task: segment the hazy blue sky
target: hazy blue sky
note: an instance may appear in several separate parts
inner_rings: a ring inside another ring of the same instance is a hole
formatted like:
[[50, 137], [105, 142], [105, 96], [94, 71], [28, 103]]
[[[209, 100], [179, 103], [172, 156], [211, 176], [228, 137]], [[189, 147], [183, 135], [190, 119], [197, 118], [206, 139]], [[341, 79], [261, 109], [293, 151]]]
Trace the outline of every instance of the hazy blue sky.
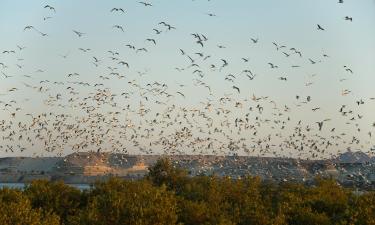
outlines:
[[[215, 0], [148, 1], [153, 5], [147, 8], [137, 1], [100, 1], [96, 0], [32, 1], [0, 0], [0, 51], [15, 50], [15, 54], [0, 54], [1, 72], [12, 77], [6, 78], [0, 73], [0, 100], [5, 104], [14, 99], [22, 109], [17, 112], [17, 117], [12, 119], [10, 114], [15, 108], [5, 106], [0, 115], [5, 120], [28, 121], [27, 112], [36, 115], [43, 112], [57, 111], [79, 116], [82, 112], [77, 108], [64, 109], [48, 106], [45, 101], [58, 93], [68, 92], [66, 86], [59, 88], [39, 81], [45, 80], [66, 82], [79, 81], [104, 84], [118, 94], [130, 89], [128, 81], [134, 81], [144, 86], [155, 81], [168, 84], [168, 91], [175, 95], [177, 91], [184, 93], [186, 98], [173, 97], [167, 104], [193, 108], [202, 107], [201, 101], [215, 101], [227, 94], [240, 101], [249, 100], [253, 96], [268, 96], [268, 103], [273, 100], [281, 110], [287, 105], [291, 110], [288, 115], [295, 121], [303, 120], [307, 125], [316, 126], [315, 122], [329, 118], [329, 128], [337, 127], [337, 133], [348, 132], [348, 142], [355, 136], [362, 140], [361, 144], [355, 146], [341, 144], [330, 151], [335, 152], [350, 147], [367, 150], [375, 143], [367, 134], [373, 129], [375, 101], [369, 99], [375, 96], [375, 0], [344, 0], [344, 4], [339, 4], [337, 0], [287, 0], [239, 1]], [[354, 110], [353, 116], [363, 115], [363, 119], [355, 121], [348, 125], [348, 117], [341, 118], [337, 112], [344, 103]], [[204, 78], [199, 78], [189, 66], [191, 62], [186, 56], [180, 55], [180, 48], [196, 60], [204, 74]], [[109, 76], [108, 66], [117, 66], [124, 79], [101, 80], [98, 76]], [[129, 63], [130, 67], [120, 66], [110, 58], [109, 50], [120, 52], [118, 58]], [[192, 33], [204, 34], [208, 39], [203, 48], [196, 43]], [[212, 93], [200, 86], [195, 86], [195, 79], [199, 79], [210, 85]], [[76, 87], [81, 97], [92, 92], [94, 88]], [[50, 87], [47, 92], [38, 92], [24, 85]], [[127, 43], [149, 51], [137, 53], [125, 46]], [[251, 81], [242, 72], [246, 68], [257, 75]], [[308, 95], [313, 99], [307, 106], [296, 106]], [[161, 20], [177, 28], [169, 31], [162, 25], [158, 25]], [[212, 57], [203, 62], [195, 52], [201, 52]], [[23, 30], [29, 24], [48, 36], [43, 36], [34, 30]], [[228, 82], [225, 78], [230, 73], [236, 77], [234, 82]], [[278, 52], [272, 42], [287, 46]], [[232, 113], [233, 118], [244, 113], [247, 108]], [[223, 63], [220, 59], [225, 59], [229, 64], [226, 68], [219, 69]], [[125, 13], [109, 11], [115, 7], [124, 9]], [[301, 51], [303, 57], [294, 54], [290, 47]], [[140, 98], [133, 97], [127, 101], [139, 104]], [[266, 127], [261, 133], [266, 137], [271, 131]], [[100, 60], [98, 68], [93, 63], [93, 56]], [[70, 73], [79, 72], [79, 77], [66, 77]], [[57, 12], [44, 8], [45, 4], [53, 6]], [[125, 32], [113, 28], [114, 24], [122, 26]], [[341, 94], [344, 89], [352, 91], [346, 97]], [[355, 102], [364, 99], [365, 104], [358, 107]], [[83, 32], [84, 36], [78, 37], [72, 30]], [[158, 106], [149, 105], [152, 111], [158, 112]], [[145, 40], [148, 38], [156, 39], [156, 45]], [[268, 63], [276, 64], [279, 69], [271, 69]], [[89, 52], [81, 52], [78, 48], [91, 48]], [[233, 85], [241, 89], [240, 95], [233, 89]], [[321, 25], [326, 31], [317, 30], [317, 24]], [[353, 17], [353, 22], [345, 20], [346, 16]], [[155, 34], [154, 29], [162, 30], [162, 34]], [[27, 47], [21, 52], [16, 45]], [[287, 77], [287, 82], [281, 81], [278, 77]], [[359, 133], [352, 130], [359, 127], [363, 130]], [[250, 38], [260, 39], [255, 45]], [[344, 65], [352, 70], [353, 74], [346, 71]], [[179, 73], [175, 67], [186, 69]], [[331, 134], [327, 131], [323, 132], [328, 138]], [[309, 58], [318, 63], [311, 65]], [[315, 113], [310, 109], [320, 107]], [[301, 100], [296, 100], [295, 95], [301, 96]], [[246, 64], [241, 58], [249, 58]], [[215, 65], [218, 69], [211, 69], [210, 65]], [[140, 77], [138, 72], [147, 72]], [[38, 149], [21, 154], [30, 154]], [[126, 101], [118, 104], [126, 106]], [[8, 145], [18, 145], [11, 141]], [[291, 55], [286, 58], [283, 52]], [[8, 91], [15, 87], [17, 91]], [[64, 149], [71, 149], [68, 144]], [[39, 68], [45, 72], [38, 73]], [[292, 65], [301, 66], [295, 69]], [[138, 121], [143, 118], [132, 118]], [[219, 44], [226, 48], [218, 48]], [[269, 110], [269, 118], [273, 118]], [[211, 17], [208, 13], [217, 15]], [[294, 130], [289, 126], [288, 131]]]

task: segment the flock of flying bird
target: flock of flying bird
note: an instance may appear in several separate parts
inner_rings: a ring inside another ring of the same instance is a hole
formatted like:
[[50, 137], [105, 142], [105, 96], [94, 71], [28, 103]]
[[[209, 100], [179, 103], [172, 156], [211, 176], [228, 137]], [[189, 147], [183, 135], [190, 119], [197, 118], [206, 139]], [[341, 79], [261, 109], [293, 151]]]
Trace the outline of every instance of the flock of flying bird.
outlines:
[[[15, 49], [3, 50], [1, 58], [13, 60], [13, 64], [0, 62], [0, 70], [4, 80], [13, 80], [18, 84], [14, 87], [9, 87], [0, 98], [1, 115], [10, 115], [0, 120], [0, 135], [4, 144], [0, 145], [0, 151], [19, 153], [34, 148], [57, 154], [65, 154], [65, 151], [110, 151], [124, 153], [157, 154], [196, 154], [286, 156], [293, 156], [314, 159], [326, 156], [333, 156], [344, 146], [366, 150], [373, 143], [372, 138], [375, 122], [362, 131], [360, 123], [364, 117], [357, 112], [365, 104], [370, 104], [375, 99], [371, 97], [358, 99], [353, 104], [339, 105], [335, 115], [318, 121], [294, 120], [299, 108], [311, 109], [311, 113], [318, 113], [323, 109], [315, 105], [314, 96], [295, 95], [292, 105], [284, 104], [277, 101], [271, 96], [258, 96], [254, 93], [244, 98], [252, 90], [244, 90], [239, 84], [240, 77], [244, 77], [250, 83], [262, 78], [249, 67], [250, 59], [246, 57], [235, 59], [216, 56], [206, 50], [206, 44], [215, 44], [218, 49], [230, 48], [230, 46], [212, 43], [208, 34], [193, 32], [187, 33], [194, 46], [202, 50], [195, 52], [184, 49], [175, 49], [176, 56], [187, 62], [180, 66], [172, 66], [176, 74], [182, 73], [191, 75], [191, 83], [179, 83], [173, 87], [164, 80], [152, 80], [151, 70], [137, 70], [133, 80], [128, 72], [134, 65], [122, 58], [129, 50], [138, 55], [148, 53], [158, 46], [158, 41], [168, 35], [178, 31], [178, 27], [166, 21], [161, 21], [149, 32], [154, 36], [141, 38], [146, 46], [136, 47], [132, 44], [120, 44], [119, 50], [109, 50], [101, 56], [88, 56], [96, 46], [80, 47], [76, 51], [86, 54], [91, 67], [105, 69], [106, 74], [95, 74], [89, 79], [83, 79], [81, 73], [74, 71], [66, 72], [65, 77], [45, 79], [40, 78], [49, 71], [39, 69], [31, 74], [22, 64], [22, 53], [28, 50], [27, 46], [17, 45]], [[263, 44], [260, 38], [249, 37], [249, 46], [269, 45], [274, 47], [274, 53], [284, 56], [289, 59], [296, 57], [303, 60], [308, 65], [316, 65], [331, 57], [325, 54], [318, 60], [305, 56], [302, 50], [275, 42]], [[22, 92], [29, 96], [38, 96], [46, 109], [42, 114], [25, 106], [30, 98], [13, 98]], [[207, 78], [212, 73], [222, 77], [222, 83], [227, 89], [216, 94]], [[192, 105], [183, 103], [191, 97], [183, 90], [190, 85], [203, 97], [199, 104]], [[34, 32], [44, 38], [52, 38], [34, 25], [28, 25], [22, 28], [26, 37]], [[353, 132], [336, 130], [331, 117], [341, 118]], [[103, 14], [126, 14], [128, 9], [120, 7], [103, 9]], [[44, 9], [52, 15], [44, 17], [42, 21], [52, 20], [54, 14], [60, 13], [58, 9], [50, 5], [45, 5]], [[74, 38], [82, 39], [91, 35], [80, 30], [70, 29]], [[329, 32], [323, 25], [319, 24], [311, 28], [312, 32]], [[270, 71], [280, 71], [280, 66], [272, 62], [266, 64]], [[348, 66], [342, 66], [343, 73], [350, 77], [355, 72]], [[122, 83], [123, 90], [117, 93], [110, 87], [116, 83]], [[115, 23], [111, 28], [120, 32], [126, 32], [126, 28]], [[244, 65], [244, 69], [233, 68], [231, 63], [236, 60]], [[308, 88], [314, 84], [315, 75], [311, 75], [304, 88]], [[60, 58], [62, 64], [69, 59], [70, 53], [63, 55], [56, 53]], [[293, 78], [284, 75], [278, 77], [279, 82], [286, 82]], [[158, 7], [148, 2], [138, 2], [141, 7]], [[351, 94], [350, 89], [343, 89], [341, 94], [343, 98]], [[11, 68], [17, 68], [20, 73], [8, 73]], [[343, 19], [352, 23], [354, 18], [347, 16]], [[292, 64], [291, 68], [301, 68], [303, 64], [298, 65]], [[217, 17], [212, 13], [205, 13], [209, 17]], [[30, 75], [18, 75], [26, 72]], [[349, 78], [342, 78], [341, 82]]]

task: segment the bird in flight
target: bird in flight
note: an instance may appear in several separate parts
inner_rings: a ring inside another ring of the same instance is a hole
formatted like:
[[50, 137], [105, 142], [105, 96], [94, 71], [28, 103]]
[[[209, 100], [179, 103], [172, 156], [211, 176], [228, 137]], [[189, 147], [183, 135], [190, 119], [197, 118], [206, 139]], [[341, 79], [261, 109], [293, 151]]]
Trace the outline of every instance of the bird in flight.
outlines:
[[44, 6], [44, 8], [47, 8], [54, 11], [55, 12], [56, 12], [55, 8], [49, 5], [45, 5], [47, 6]]
[[156, 33], [157, 34], [161, 34], [162, 32], [162, 31], [157, 29], [153, 29]]
[[287, 47], [284, 45], [281, 46], [274, 42], [273, 41], [273, 45], [275, 45], [277, 51], [282, 48], [283, 48]]
[[317, 24], [317, 29], [320, 30], [325, 31], [325, 30], [321, 25]]
[[143, 2], [139, 2], [139, 3], [144, 5], [145, 6], [152, 6], [152, 4], [151, 3]]
[[185, 98], [185, 95], [182, 93], [178, 91], [179, 92], [175, 92]]
[[272, 69], [277, 68], [278, 68], [278, 66], [273, 64], [274, 63], [268, 63]]
[[114, 25], [113, 28], [116, 28], [122, 31], [123, 33], [124, 31], [124, 30], [122, 26], [118, 25]]
[[24, 30], [24, 31], [30, 29], [35, 29], [33, 26], [29, 25], [25, 27]]
[[258, 37], [257, 39], [251, 38], [251, 40], [254, 44], [258, 43], [259, 39]]
[[348, 21], [351, 21], [352, 23], [353, 19], [353, 18], [348, 16], [347, 15], [344, 19]]
[[236, 86], [232, 86], [233, 89], [237, 90], [238, 93], [240, 93], [240, 89]]
[[326, 119], [324, 120], [319, 122], [315, 122], [318, 124], [319, 130], [320, 132], [322, 129], [324, 121], [325, 122], [330, 120], [331, 119]]
[[125, 13], [124, 9], [120, 8], [112, 8], [110, 12], [120, 12]]
[[145, 40], [147, 41], [155, 43], [153, 44], [156, 45], [156, 43], [155, 39], [151, 39], [149, 38]]
[[79, 37], [83, 36], [85, 33], [80, 32], [75, 30], [72, 31]]
[[21, 51], [27, 47], [17, 45], [17, 49], [18, 47], [20, 51]]

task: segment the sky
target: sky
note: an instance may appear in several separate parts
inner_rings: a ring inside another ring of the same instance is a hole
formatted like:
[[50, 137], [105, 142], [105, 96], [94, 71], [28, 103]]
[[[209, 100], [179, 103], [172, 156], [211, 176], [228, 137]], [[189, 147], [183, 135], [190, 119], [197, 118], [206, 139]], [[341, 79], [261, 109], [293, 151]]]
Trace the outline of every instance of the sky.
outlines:
[[[197, 137], [208, 137], [219, 140], [216, 145], [228, 146], [228, 141], [242, 138], [237, 145], [253, 146], [270, 135], [285, 134], [283, 138], [270, 140], [269, 144], [274, 145], [273, 150], [266, 150], [266, 155], [309, 157], [315, 153], [325, 158], [349, 148], [369, 152], [375, 142], [369, 132], [373, 132], [375, 101], [371, 99], [375, 97], [374, 85], [375, 81], [375, 0], [345, 0], [341, 5], [335, 0], [297, 0], [233, 1], [217, 0], [149, 1], [153, 6], [145, 6], [137, 1], [99, 1], [95, 0], [35, 1], [0, 0], [0, 73], [0, 105], [3, 130], [0, 134], [3, 138], [2, 156], [67, 154], [71, 152], [75, 142], [82, 143], [82, 137], [73, 132], [67, 141], [61, 140], [55, 128], [51, 134], [41, 124], [37, 130], [35, 123], [29, 130], [21, 130], [22, 125], [31, 126], [34, 118], [44, 113], [65, 113], [75, 120], [84, 120], [88, 115], [79, 103], [99, 90], [94, 84], [103, 83], [102, 88], [115, 95], [116, 106], [105, 103], [96, 109], [109, 119], [108, 112], [117, 107], [122, 109], [117, 124], [123, 124], [129, 121], [139, 127], [137, 134], [143, 134], [150, 126], [166, 132], [149, 138], [136, 137], [138, 144], [134, 144], [134, 140], [125, 140], [118, 135], [118, 130], [114, 128], [111, 140], [102, 144], [102, 149], [110, 150], [117, 141], [130, 153], [137, 154], [152, 146], [156, 153], [162, 153], [166, 146], [160, 143], [160, 139], [174, 140], [171, 135], [188, 124], [176, 122], [179, 118], [164, 128], [161, 123], [145, 126], [146, 122], [170, 107], [205, 110], [215, 125], [223, 127], [225, 138], [210, 134], [211, 128], [198, 121], [191, 128], [194, 138], [194, 147], [186, 143], [180, 146], [180, 153], [197, 153], [191, 149], [202, 148], [203, 154], [233, 154], [227, 149], [218, 153], [207, 146], [212, 140], [204, 142], [205, 148], [197, 143]], [[295, 131], [296, 125], [301, 119], [305, 128], [313, 128], [314, 132], [305, 132], [309, 140], [320, 144], [335, 135], [341, 138], [330, 141], [338, 144], [331, 147], [324, 152], [308, 148], [297, 152], [290, 145], [291, 139], [287, 137]], [[248, 125], [257, 124], [257, 118], [263, 120], [256, 137], [249, 131], [234, 126], [234, 119], [244, 117], [249, 111], [253, 116]], [[147, 85], [155, 82], [168, 85], [167, 91], [172, 97], [151, 96]], [[221, 105], [220, 99], [228, 96], [244, 106]], [[208, 39], [201, 48], [192, 34], [204, 35]], [[145, 115], [125, 110], [129, 106], [136, 111], [143, 105], [150, 111]], [[21, 139], [6, 139], [12, 129], [23, 135]], [[228, 118], [213, 112], [221, 107], [230, 110]], [[285, 128], [272, 128], [267, 119], [276, 124], [285, 122]], [[265, 108], [261, 116], [248, 108], [256, 109], [259, 104]], [[137, 52], [127, 47], [127, 43], [137, 48], [146, 48], [147, 52]], [[251, 81], [242, 70], [251, 70], [255, 77]], [[327, 120], [322, 131], [317, 130], [317, 122]], [[346, 105], [347, 117], [338, 112], [342, 105]], [[121, 78], [115, 78], [108, 67], [115, 68]], [[49, 116], [48, 127], [57, 121], [56, 117]], [[176, 28], [169, 30], [159, 22], [164, 22]], [[122, 99], [118, 96], [127, 91], [130, 98]], [[86, 82], [91, 86], [77, 85], [69, 82]], [[254, 102], [250, 99], [254, 96], [267, 98]], [[164, 105], [151, 103], [145, 96], [154, 101], [160, 100]], [[123, 8], [125, 13], [110, 11], [114, 8]], [[222, 124], [227, 118], [232, 123], [225, 128]], [[83, 150], [95, 150], [99, 147], [90, 145]], [[129, 67], [118, 65], [119, 60], [128, 63]], [[86, 132], [93, 136], [95, 132], [86, 126]], [[196, 52], [210, 57], [204, 61]], [[301, 52], [302, 58], [295, 54], [292, 48]], [[79, 38], [73, 30], [85, 33]], [[262, 154], [262, 150], [254, 150], [255, 155]], [[115, 24], [121, 26], [124, 31], [114, 28]], [[325, 30], [317, 30], [317, 24], [321, 25]], [[273, 43], [285, 47], [278, 50]], [[272, 70], [268, 62], [278, 66]], [[108, 51], [119, 52], [113, 57]], [[34, 137], [38, 132], [43, 141]], [[155, 39], [155, 45], [145, 39]], [[309, 95], [312, 101], [303, 103]], [[52, 83], [61, 81], [64, 85], [56, 85]], [[229, 65], [223, 67], [223, 58]], [[80, 76], [67, 76], [77, 72]], [[210, 107], [204, 108], [208, 104], [212, 104], [212, 113]], [[353, 138], [361, 143], [351, 143]], [[32, 25], [35, 29], [23, 29]], [[27, 135], [32, 141], [24, 141]], [[153, 28], [162, 32], [157, 35]], [[193, 64], [187, 56], [195, 59]], [[238, 154], [247, 154], [242, 149]], [[250, 38], [259, 40], [255, 44]], [[78, 93], [72, 97], [70, 91]], [[347, 15], [352, 21], [344, 20]], [[2, 53], [12, 50], [16, 53]], [[62, 99], [55, 99], [58, 93]], [[362, 99], [364, 104], [356, 105]], [[167, 153], [173, 153], [169, 146]], [[80, 48], [91, 50], [83, 52]], [[21, 51], [17, 46], [25, 47]], [[284, 115], [275, 116], [276, 112]], [[280, 77], [287, 78], [284, 82]]]

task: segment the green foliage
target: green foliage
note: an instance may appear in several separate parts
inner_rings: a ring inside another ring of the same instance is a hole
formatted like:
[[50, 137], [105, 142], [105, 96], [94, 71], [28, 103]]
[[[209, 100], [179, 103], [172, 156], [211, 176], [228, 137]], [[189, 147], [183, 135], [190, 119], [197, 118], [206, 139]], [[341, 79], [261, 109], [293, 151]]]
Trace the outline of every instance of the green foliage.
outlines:
[[175, 168], [172, 164], [171, 161], [166, 158], [165, 158], [158, 160], [156, 164], [153, 167], [149, 168], [149, 172], [146, 178], [150, 180], [153, 184], [158, 185], [158, 186], [165, 185], [170, 189], [172, 189], [176, 191], [180, 191], [179, 187], [181, 187], [181, 184], [185, 182], [187, 179], [187, 171], [184, 170], [179, 168]]
[[214, 176], [203, 176], [189, 177], [184, 169], [175, 168], [167, 159], [161, 159], [154, 167], [150, 168], [150, 172], [144, 180], [128, 181], [117, 178], [113, 178], [105, 182], [97, 182], [93, 188], [87, 191], [80, 191], [61, 182], [35, 181], [26, 187], [24, 191], [18, 190], [0, 189], [0, 225], [11, 225], [52, 225], [56, 224], [77, 225], [81, 224], [88, 225], [170, 225], [174, 224], [179, 225], [246, 225], [250, 224], [271, 225], [301, 224], [305, 225], [346, 224], [360, 225], [369, 224], [375, 225], [375, 192], [368, 192], [358, 195], [352, 190], [343, 188], [332, 180], [316, 179], [316, 186], [310, 187], [296, 183], [286, 183], [282, 184], [266, 183], [255, 177], [248, 177], [241, 179], [222, 178]]
[[177, 218], [177, 202], [175, 197], [172, 192], [167, 191], [165, 186], [160, 187], [156, 187], [147, 181], [143, 181], [133, 182], [116, 179], [112, 179], [105, 183], [97, 183], [93, 191], [89, 196], [89, 201], [85, 216], [86, 216], [88, 224], [92, 224], [109, 225], [114, 224], [133, 225], [161, 225], [176, 224]]
[[5, 225], [55, 225], [60, 224], [59, 217], [53, 214], [47, 213], [43, 214], [42, 211], [37, 208], [32, 208], [30, 201], [25, 194], [18, 190], [5, 189], [0, 189], [0, 224]]
[[68, 218], [76, 216], [80, 213], [79, 212], [85, 204], [85, 195], [77, 189], [70, 186], [64, 184], [62, 181], [58, 182], [49, 182], [45, 180], [36, 180], [26, 187], [24, 192], [30, 200], [33, 208], [40, 208], [45, 213], [53, 212], [60, 217], [63, 224], [68, 224]]

